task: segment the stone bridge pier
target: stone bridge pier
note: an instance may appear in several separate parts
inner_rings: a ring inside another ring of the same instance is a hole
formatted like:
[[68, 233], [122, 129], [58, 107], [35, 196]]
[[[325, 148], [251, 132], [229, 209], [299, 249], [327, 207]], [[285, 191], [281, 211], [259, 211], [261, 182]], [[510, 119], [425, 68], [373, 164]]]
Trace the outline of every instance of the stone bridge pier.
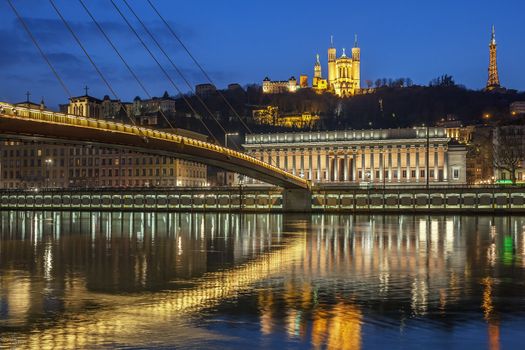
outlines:
[[307, 212], [311, 212], [312, 208], [312, 191], [309, 189], [283, 189], [282, 195], [283, 211], [288, 212], [303, 213]]

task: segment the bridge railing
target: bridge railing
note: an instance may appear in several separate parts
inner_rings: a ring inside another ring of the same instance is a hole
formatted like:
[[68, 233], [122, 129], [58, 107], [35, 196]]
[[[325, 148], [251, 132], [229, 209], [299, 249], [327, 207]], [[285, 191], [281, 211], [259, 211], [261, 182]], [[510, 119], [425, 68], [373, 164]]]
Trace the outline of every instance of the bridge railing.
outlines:
[[10, 118], [29, 119], [47, 123], [58, 124], [99, 130], [103, 131], [116, 132], [134, 135], [141, 137], [152, 138], [176, 143], [180, 143], [197, 147], [247, 161], [279, 174], [286, 178], [302, 183], [306, 185], [307, 181], [305, 179], [289, 173], [277, 167], [264, 162], [246, 154], [224, 147], [206, 142], [182, 136], [167, 132], [121, 123], [60, 113], [49, 111], [16, 106], [6, 103], [0, 102], [0, 115], [6, 116]]

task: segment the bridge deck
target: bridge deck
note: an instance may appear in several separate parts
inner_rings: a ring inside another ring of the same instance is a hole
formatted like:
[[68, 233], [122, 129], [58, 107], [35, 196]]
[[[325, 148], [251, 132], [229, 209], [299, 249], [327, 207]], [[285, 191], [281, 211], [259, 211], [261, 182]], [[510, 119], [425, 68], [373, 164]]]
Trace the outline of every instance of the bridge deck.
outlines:
[[243, 153], [213, 144], [167, 132], [104, 120], [82, 117], [47, 111], [14, 106], [10, 104], [0, 102], [0, 134], [10, 135], [14, 137], [23, 136], [74, 141], [80, 143], [91, 143], [124, 147], [147, 153], [164, 155], [202, 163], [245, 175], [278, 186], [289, 189], [306, 189], [310, 186], [306, 180]]

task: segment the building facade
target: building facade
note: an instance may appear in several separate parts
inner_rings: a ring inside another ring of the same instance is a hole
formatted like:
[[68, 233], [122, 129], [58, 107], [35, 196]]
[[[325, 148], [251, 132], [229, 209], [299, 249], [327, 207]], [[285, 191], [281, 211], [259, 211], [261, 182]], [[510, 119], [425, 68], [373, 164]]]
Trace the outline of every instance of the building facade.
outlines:
[[199, 163], [185, 161], [168, 157], [149, 155], [127, 150], [87, 145], [83, 146], [34, 142], [24, 142], [16, 140], [0, 140], [0, 188], [9, 189], [54, 188], [74, 188], [127, 187], [172, 187], [176, 186], [191, 187], [201, 187], [207, 185], [207, 166]]
[[[426, 185], [428, 175], [428, 183], [432, 185], [466, 185], [466, 147], [447, 137], [445, 128], [429, 128], [427, 137], [427, 128], [402, 129], [368, 130], [351, 130], [341, 131], [262, 134], [247, 135], [244, 146], [248, 154], [316, 183], [340, 184], [415, 185]], [[253, 179], [247, 183], [256, 183]]]
[[70, 98], [69, 104], [60, 105], [61, 112], [64, 113], [90, 118], [111, 119], [118, 119], [125, 120], [127, 117], [132, 115], [132, 103], [121, 102], [120, 100], [112, 100], [107, 94], [102, 100], [86, 94], [86, 95]]
[[275, 106], [268, 106], [261, 109], [254, 109], [252, 112], [252, 118], [255, 123], [262, 125], [270, 125], [291, 128], [303, 129], [312, 128], [319, 122], [320, 118], [319, 116], [308, 112], [300, 113], [283, 114], [279, 113], [279, 108]]
[[169, 96], [169, 95], [166, 91], [162, 97], [154, 97], [144, 100], [137, 96], [133, 102], [133, 114], [135, 117], [142, 116], [158, 115], [159, 111], [167, 115], [173, 115], [176, 111], [175, 99]]
[[[341, 56], [337, 57], [337, 51], [333, 44], [333, 37], [328, 52], [328, 74], [327, 78], [323, 78], [322, 73], [322, 65], [318, 54], [314, 67], [314, 73], [311, 87], [318, 93], [330, 92], [340, 97], [349, 97], [361, 92], [360, 83], [360, 49], [358, 46], [356, 35], [354, 46], [351, 51], [351, 55], [347, 56], [345, 48], [343, 47]], [[266, 77], [263, 81], [262, 85], [263, 93], [273, 94], [287, 92], [295, 92], [299, 89], [308, 87], [308, 77], [302, 74], [298, 85], [296, 80], [293, 76], [287, 81], [273, 81]]]
[[216, 86], [210, 83], [202, 83], [204, 84], [199, 84], [195, 86], [195, 91], [196, 95], [204, 97], [207, 97], [216, 93], [218, 91], [217, 90]]
[[289, 92], [295, 92], [301, 87], [297, 85], [296, 77], [291, 76], [288, 80], [282, 81], [272, 81], [269, 77], [265, 77], [262, 84], [262, 89], [263, 93], [269, 94], [273, 94]]

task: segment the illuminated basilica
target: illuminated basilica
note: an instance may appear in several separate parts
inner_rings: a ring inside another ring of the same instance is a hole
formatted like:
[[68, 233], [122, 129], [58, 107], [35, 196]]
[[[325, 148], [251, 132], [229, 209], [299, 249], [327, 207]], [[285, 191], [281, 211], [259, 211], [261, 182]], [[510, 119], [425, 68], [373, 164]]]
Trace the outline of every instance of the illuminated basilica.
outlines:
[[[331, 39], [331, 44], [328, 50], [328, 74], [327, 78], [323, 78], [322, 73], [322, 68], [319, 55], [317, 57], [314, 67], [314, 75], [312, 83], [312, 88], [319, 93], [329, 92], [341, 97], [349, 97], [354, 95], [360, 93], [360, 49], [358, 46], [356, 35], [354, 45], [351, 51], [351, 55], [347, 56], [345, 48], [343, 48], [341, 56], [337, 57], [337, 51], [333, 43], [333, 36]], [[306, 75], [302, 75], [298, 85], [296, 79], [293, 77], [286, 81], [273, 81], [266, 77], [263, 81], [263, 93], [273, 94], [271, 93], [294, 92], [299, 89], [308, 87], [307, 79]]]

